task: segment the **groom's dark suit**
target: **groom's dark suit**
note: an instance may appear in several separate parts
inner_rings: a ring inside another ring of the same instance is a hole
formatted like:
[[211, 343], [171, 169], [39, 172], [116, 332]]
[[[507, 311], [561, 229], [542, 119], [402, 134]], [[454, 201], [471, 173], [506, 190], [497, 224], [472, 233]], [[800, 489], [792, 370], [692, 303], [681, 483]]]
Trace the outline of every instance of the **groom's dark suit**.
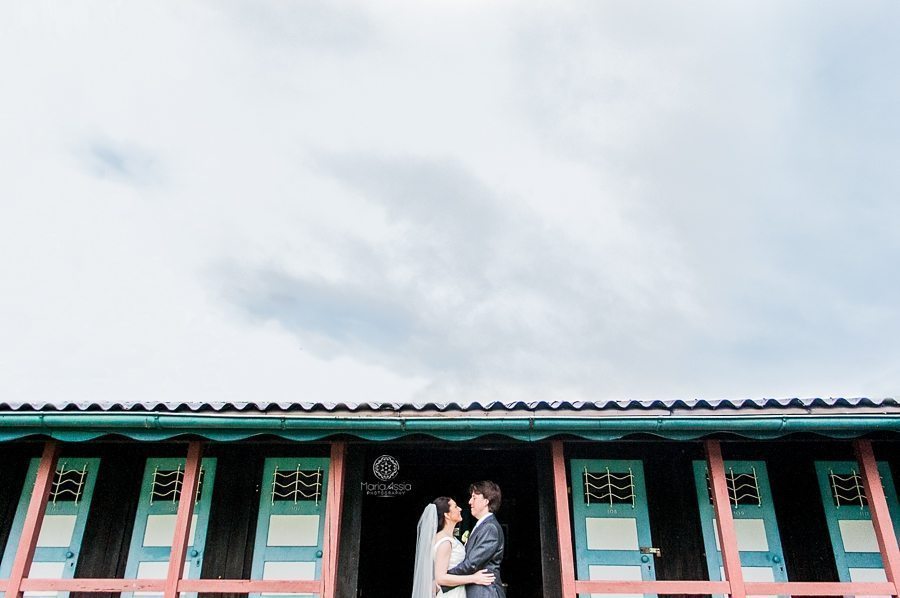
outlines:
[[465, 546], [466, 554], [465, 559], [458, 565], [448, 570], [448, 573], [458, 575], [469, 575], [484, 569], [491, 571], [496, 576], [493, 584], [489, 586], [470, 584], [466, 585], [466, 592], [467, 598], [506, 598], [500, 575], [500, 564], [502, 560], [504, 551], [504, 534], [501, 526], [494, 515], [490, 513], [472, 531]]

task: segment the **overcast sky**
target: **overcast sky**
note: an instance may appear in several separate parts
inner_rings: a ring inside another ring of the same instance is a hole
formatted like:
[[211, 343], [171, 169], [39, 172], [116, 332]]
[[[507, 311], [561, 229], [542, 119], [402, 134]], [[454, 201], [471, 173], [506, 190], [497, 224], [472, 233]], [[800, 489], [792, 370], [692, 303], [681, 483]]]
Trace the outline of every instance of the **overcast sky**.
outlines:
[[0, 12], [0, 400], [350, 401], [551, 400], [883, 396], [900, 395], [900, 35], [900, 2], [878, 2], [495, 2], [454, 0], [445, 2], [3, 2]]

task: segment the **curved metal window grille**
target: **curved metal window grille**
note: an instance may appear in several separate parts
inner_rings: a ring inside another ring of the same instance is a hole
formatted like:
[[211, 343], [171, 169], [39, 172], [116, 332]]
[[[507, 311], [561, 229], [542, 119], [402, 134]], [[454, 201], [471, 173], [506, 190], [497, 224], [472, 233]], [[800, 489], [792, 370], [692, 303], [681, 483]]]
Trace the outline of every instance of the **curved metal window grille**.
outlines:
[[[153, 474], [151, 488], [150, 502], [151, 506], [156, 500], [165, 500], [175, 503], [179, 500], [183, 483], [184, 473], [180, 465], [174, 470], [155, 468]], [[204, 471], [201, 467], [195, 498], [195, 502], [199, 501], [201, 495], [204, 477]]]
[[[730, 467], [726, 474], [726, 486], [728, 491], [729, 501], [733, 507], [741, 505], [750, 505], [761, 506], [761, 495], [756, 469], [751, 466], [751, 471], [746, 473], [736, 473]], [[707, 471], [707, 486], [710, 504], [712, 504], [713, 498], [709, 474]]]
[[273, 475], [272, 482], [271, 500], [273, 505], [276, 501], [282, 502], [293, 501], [295, 504], [300, 501], [315, 501], [317, 505], [321, 497], [322, 487], [322, 472], [321, 468], [314, 470], [301, 470], [299, 464], [295, 470], [279, 470], [276, 465]]
[[634, 508], [636, 496], [633, 473], [630, 468], [625, 472], [613, 472], [608, 468], [600, 472], [589, 472], [586, 467], [583, 474], [584, 480], [584, 501], [587, 506], [592, 503], [619, 504], [629, 504]]
[[63, 462], [57, 469], [51, 484], [50, 495], [50, 500], [54, 505], [58, 502], [73, 502], [77, 504], [82, 494], [86, 479], [87, 473], [87, 467], [86, 463], [81, 469], [67, 469], [67, 463]]
[[861, 476], [854, 470], [845, 475], [839, 475], [830, 469], [829, 474], [830, 487], [835, 506], [839, 507], [844, 506], [856, 506], [863, 507], [867, 505], [867, 499], [863, 485]]

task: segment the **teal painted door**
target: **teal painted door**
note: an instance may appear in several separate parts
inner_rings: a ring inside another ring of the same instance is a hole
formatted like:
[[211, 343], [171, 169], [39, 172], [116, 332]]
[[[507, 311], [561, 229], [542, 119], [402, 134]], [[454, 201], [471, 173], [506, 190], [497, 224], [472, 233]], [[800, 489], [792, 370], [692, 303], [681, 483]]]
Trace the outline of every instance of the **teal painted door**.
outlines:
[[[787, 577], [778, 527], [765, 463], [761, 461], [725, 461], [726, 480], [744, 581], [787, 581]], [[693, 465], [703, 537], [710, 581], [724, 580], [724, 573], [716, 520], [709, 482], [707, 462], [695, 461]]]
[[[253, 558], [252, 578], [270, 580], [304, 580], [321, 579], [322, 551], [325, 520], [325, 505], [329, 458], [270, 458], [265, 461], [260, 493], [260, 504]], [[287, 594], [276, 594], [262, 597], [277, 596], [298, 596]]]
[[[588, 460], [574, 459], [570, 461], [571, 472], [574, 534], [575, 538], [577, 580], [610, 580], [629, 581], [656, 580], [642, 461], [635, 460]], [[596, 594], [597, 598], [616, 596]]]
[[[175, 458], [149, 458], [146, 463], [125, 574], [125, 578], [152, 579], [166, 579], [185, 465], [185, 459]], [[203, 458], [201, 464], [201, 475], [195, 502], [183, 578], [197, 579], [200, 575], [215, 474], [216, 460], [212, 458]], [[157, 596], [162, 594], [151, 592], [135, 592], [133, 596]], [[191, 596], [196, 594], [182, 594], [182, 596]], [[123, 597], [132, 595], [124, 592]]]
[[[53, 480], [43, 522], [41, 527], [29, 577], [61, 579], [72, 578], [76, 567], [99, 466], [100, 459], [59, 458]], [[0, 578], [9, 578], [36, 479], [40, 459], [32, 459], [30, 464], [24, 486], [13, 522], [9, 539], [0, 566]], [[68, 592], [43, 591], [25, 592], [26, 597], [49, 596], [66, 597]]]
[[[864, 489], [859, 466], [856, 462], [821, 461], [815, 464], [830, 538], [840, 581], [874, 582], [887, 580], [885, 574]], [[900, 525], [900, 509], [895, 487], [887, 462], [878, 462], [877, 466], [880, 474], [891, 518], [895, 527], [895, 535]]]

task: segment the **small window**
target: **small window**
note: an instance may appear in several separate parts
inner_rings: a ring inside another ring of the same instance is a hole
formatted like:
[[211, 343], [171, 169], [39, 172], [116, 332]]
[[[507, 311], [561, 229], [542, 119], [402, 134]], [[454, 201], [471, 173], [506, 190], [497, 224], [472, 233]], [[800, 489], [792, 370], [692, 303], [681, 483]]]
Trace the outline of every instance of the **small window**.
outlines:
[[601, 503], [610, 504], [628, 504], [634, 507], [636, 495], [635, 491], [634, 478], [631, 470], [620, 472], [612, 472], [608, 468], [604, 471], [594, 472], [584, 471], [584, 501], [586, 505]]
[[[150, 505], [157, 501], [169, 501], [175, 503], [179, 501], [184, 477], [184, 471], [179, 467], [174, 470], [156, 468], [153, 473], [151, 488]], [[203, 468], [201, 468], [194, 502], [198, 501], [201, 495], [204, 476]]]
[[[730, 503], [734, 506], [745, 505], [761, 506], [762, 503], [758, 480], [755, 468], [751, 468], [751, 471], [746, 473], [736, 473], [732, 470], [726, 471], [726, 484]], [[707, 474], [707, 486], [710, 503], [712, 505], [713, 499], [711, 485], [708, 471]]]
[[68, 468], [65, 462], [56, 470], [50, 491], [49, 499], [54, 504], [58, 502], [74, 502], [76, 505], [82, 496], [87, 474], [87, 464], [83, 465], [81, 469], [73, 468]]
[[293, 470], [279, 470], [276, 465], [273, 475], [271, 495], [272, 505], [276, 502], [285, 502], [314, 501], [318, 502], [321, 498], [322, 484], [322, 470], [302, 470], [298, 467]]
[[844, 506], [857, 506], [862, 507], [867, 505], [867, 499], [861, 477], [856, 471], [852, 470], [844, 475], [837, 474], [833, 471], [829, 471], [829, 479], [832, 496], [835, 506], [839, 507]]

